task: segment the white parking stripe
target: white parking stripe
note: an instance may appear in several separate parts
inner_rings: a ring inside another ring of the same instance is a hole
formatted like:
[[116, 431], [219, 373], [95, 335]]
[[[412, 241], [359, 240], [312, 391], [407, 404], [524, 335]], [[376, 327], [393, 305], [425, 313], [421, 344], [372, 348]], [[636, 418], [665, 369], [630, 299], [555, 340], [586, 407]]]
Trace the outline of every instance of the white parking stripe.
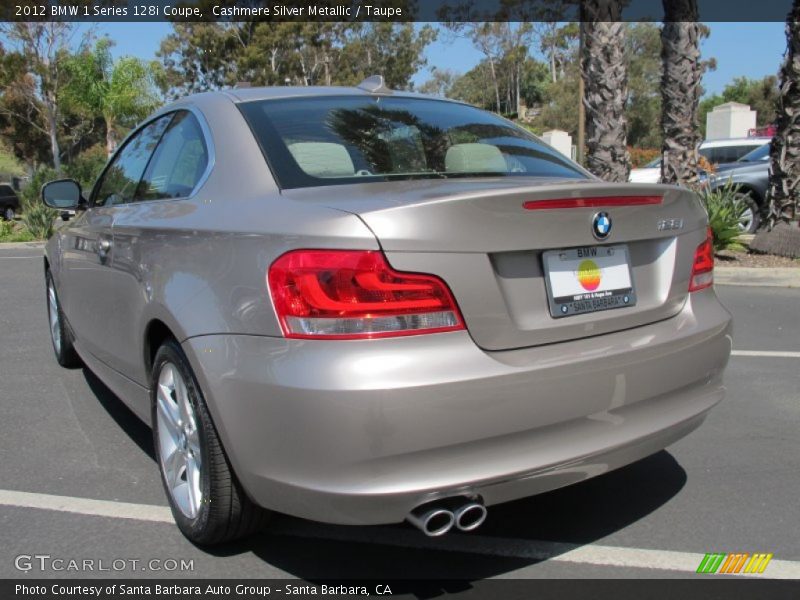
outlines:
[[756, 351], [734, 350], [731, 353], [732, 356], [757, 357], [793, 358], [800, 358], [800, 352], [784, 351]]
[[[276, 522], [269, 530], [271, 534], [354, 543], [365, 543], [408, 548], [478, 554], [490, 556], [618, 567], [676, 571], [694, 573], [704, 556], [700, 553], [618, 547], [592, 544], [581, 545], [535, 540], [500, 538], [470, 534], [429, 539], [417, 531], [386, 527], [339, 527], [293, 520]], [[168, 507], [5, 490], [0, 490], [0, 505], [58, 511], [86, 515], [164, 523], [174, 523]], [[800, 579], [800, 561], [772, 560], [767, 569], [760, 577]], [[769, 548], [733, 548], [729, 551], [754, 551], [769, 552]]]
[[174, 523], [173, 517], [168, 507], [81, 498], [7, 490], [0, 490], [0, 505], [33, 508], [105, 517], [130, 519], [155, 522]]
[[0, 260], [7, 259], [25, 259], [36, 258], [41, 259], [43, 255], [33, 255], [29, 256], [0, 256]]

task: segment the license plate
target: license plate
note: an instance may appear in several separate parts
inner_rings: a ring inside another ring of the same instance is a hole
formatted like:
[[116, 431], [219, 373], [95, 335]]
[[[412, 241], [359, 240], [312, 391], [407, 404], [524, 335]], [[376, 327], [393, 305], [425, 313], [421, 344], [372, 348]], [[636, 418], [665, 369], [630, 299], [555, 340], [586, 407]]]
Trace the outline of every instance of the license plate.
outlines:
[[632, 306], [636, 304], [636, 297], [632, 282], [628, 249], [624, 244], [613, 246], [600, 246], [548, 251], [543, 254], [546, 284], [551, 315], [557, 318], [598, 311]]

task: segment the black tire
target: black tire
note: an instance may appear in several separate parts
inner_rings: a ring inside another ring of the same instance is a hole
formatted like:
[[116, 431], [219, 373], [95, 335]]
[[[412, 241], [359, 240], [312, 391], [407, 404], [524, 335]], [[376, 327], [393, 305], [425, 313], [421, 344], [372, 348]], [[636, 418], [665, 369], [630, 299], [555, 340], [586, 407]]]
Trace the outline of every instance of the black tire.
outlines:
[[[74, 347], [74, 339], [68, 326], [60, 304], [51, 273], [48, 269], [46, 272], [46, 299], [48, 307], [48, 325], [50, 326], [51, 340], [56, 360], [60, 366], [67, 368], [77, 368], [82, 366], [82, 362]], [[56, 323], [51, 322], [51, 302], [55, 302], [55, 307]], [[59, 336], [58, 341], [55, 335]]]
[[761, 224], [761, 209], [753, 196], [746, 193], [741, 193], [736, 195], [736, 199], [744, 204], [748, 215], [752, 215], [747, 225], [742, 225], [742, 234], [753, 234], [757, 231]]
[[[151, 384], [152, 424], [155, 451], [162, 481], [176, 524], [185, 537], [197, 545], [207, 546], [228, 542], [246, 537], [263, 529], [269, 519], [270, 513], [252, 502], [247, 496], [232, 469], [212, 421], [198, 383], [180, 346], [176, 341], [169, 339], [157, 350], [152, 369]], [[201, 460], [200, 477], [201, 502], [195, 518], [188, 517], [178, 505], [169, 486], [161, 453], [157, 409], [157, 391], [161, 370], [168, 364], [173, 365], [181, 376], [186, 387], [188, 397], [194, 410], [196, 428], [199, 438]]]
[[15, 211], [13, 207], [4, 207], [2, 214], [3, 220], [8, 221], [12, 221], [15, 219], [16, 215]]

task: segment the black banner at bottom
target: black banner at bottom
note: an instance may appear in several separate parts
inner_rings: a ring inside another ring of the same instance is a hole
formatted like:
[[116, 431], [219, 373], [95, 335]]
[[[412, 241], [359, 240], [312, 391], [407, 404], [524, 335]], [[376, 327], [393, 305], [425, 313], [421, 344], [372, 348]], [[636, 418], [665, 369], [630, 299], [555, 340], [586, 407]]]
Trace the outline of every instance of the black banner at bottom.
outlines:
[[136, 580], [88, 579], [51, 580], [0, 579], [0, 599], [55, 600], [93, 598], [104, 600], [122, 598], [138, 600], [233, 598], [239, 600], [260, 600], [286, 597], [301, 599], [324, 597], [328, 599], [352, 599], [372, 597], [429, 599], [453, 595], [463, 599], [542, 600], [603, 599], [689, 600], [694, 598], [729, 600], [758, 598], [795, 600], [800, 597], [800, 581], [708, 577], [702, 579], [576, 580], [487, 580], [469, 581], [447, 580], [400, 580], [326, 581], [314, 582], [299, 580], [241, 580], [231, 579], [209, 580], [152, 579]]

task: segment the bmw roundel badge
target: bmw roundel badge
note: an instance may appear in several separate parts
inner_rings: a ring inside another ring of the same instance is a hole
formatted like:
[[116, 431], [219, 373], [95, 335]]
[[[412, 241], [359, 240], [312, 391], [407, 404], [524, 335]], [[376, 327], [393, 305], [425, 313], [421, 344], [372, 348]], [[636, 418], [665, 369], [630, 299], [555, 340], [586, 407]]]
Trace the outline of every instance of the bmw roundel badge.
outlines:
[[595, 238], [602, 240], [608, 237], [612, 228], [612, 223], [609, 215], [605, 212], [600, 212], [594, 215], [592, 223], [592, 232]]

